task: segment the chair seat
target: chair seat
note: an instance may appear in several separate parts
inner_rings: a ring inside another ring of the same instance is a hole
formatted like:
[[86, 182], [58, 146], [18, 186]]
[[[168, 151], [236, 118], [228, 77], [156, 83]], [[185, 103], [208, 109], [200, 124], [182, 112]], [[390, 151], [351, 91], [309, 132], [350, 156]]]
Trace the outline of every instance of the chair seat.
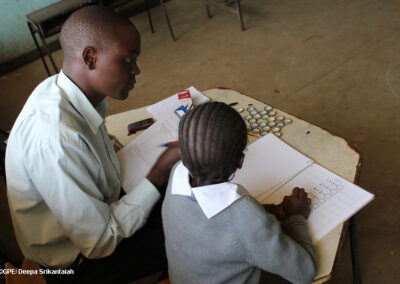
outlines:
[[92, 4], [95, 4], [99, 2], [99, 0], [65, 0], [50, 5], [33, 12], [26, 15], [28, 22], [32, 24], [36, 31], [41, 33], [43, 37], [47, 37], [55, 34], [59, 32], [63, 24], [70, 14], [82, 7]]

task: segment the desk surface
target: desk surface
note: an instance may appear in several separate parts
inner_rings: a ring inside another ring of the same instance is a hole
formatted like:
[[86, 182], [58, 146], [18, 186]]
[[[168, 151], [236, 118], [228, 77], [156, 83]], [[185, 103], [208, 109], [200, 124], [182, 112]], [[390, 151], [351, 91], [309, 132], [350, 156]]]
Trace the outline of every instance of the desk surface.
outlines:
[[[344, 139], [333, 135], [319, 127], [302, 120], [280, 110], [275, 108], [279, 115], [282, 115], [293, 120], [293, 122], [282, 129], [282, 140], [326, 168], [334, 172], [349, 181], [354, 182], [359, 164], [359, 154], [353, 149], [348, 144]], [[317, 243], [315, 244], [318, 258], [318, 270], [315, 283], [322, 283], [330, 279], [330, 277], [340, 242], [343, 228], [343, 224], [337, 227]], [[128, 135], [127, 130], [127, 125], [132, 122], [152, 116], [144, 107], [141, 108], [110, 116], [106, 118], [106, 125], [110, 134], [115, 135], [124, 146], [131, 141], [136, 135]], [[235, 107], [245, 107], [251, 104], [258, 109], [263, 109], [265, 104], [235, 91], [226, 89], [213, 89], [202, 92], [213, 101], [219, 101], [228, 103], [239, 102]], [[257, 138], [249, 136], [249, 143], [254, 142]]]

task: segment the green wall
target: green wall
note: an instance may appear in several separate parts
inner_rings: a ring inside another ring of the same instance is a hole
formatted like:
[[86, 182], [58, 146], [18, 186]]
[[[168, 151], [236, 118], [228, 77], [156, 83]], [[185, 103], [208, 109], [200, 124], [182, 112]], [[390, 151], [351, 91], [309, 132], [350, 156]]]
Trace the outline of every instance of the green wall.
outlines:
[[30, 51], [36, 49], [26, 22], [26, 14], [59, 1], [57, 0], [0, 0], [0, 64]]

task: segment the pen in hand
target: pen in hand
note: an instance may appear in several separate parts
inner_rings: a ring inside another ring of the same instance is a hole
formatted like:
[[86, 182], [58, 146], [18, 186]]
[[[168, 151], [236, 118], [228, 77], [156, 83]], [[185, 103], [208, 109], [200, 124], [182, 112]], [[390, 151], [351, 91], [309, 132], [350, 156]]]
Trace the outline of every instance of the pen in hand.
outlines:
[[177, 141], [174, 141], [170, 142], [160, 145], [160, 147], [170, 147], [179, 146], [179, 142]]

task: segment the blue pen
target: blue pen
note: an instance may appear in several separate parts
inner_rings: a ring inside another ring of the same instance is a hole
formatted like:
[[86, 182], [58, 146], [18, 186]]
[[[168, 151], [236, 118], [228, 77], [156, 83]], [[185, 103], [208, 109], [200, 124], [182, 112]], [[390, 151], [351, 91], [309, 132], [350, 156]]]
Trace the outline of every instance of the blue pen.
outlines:
[[177, 141], [172, 141], [174, 142], [170, 142], [160, 145], [160, 147], [171, 147], [178, 146], [179, 144], [179, 142]]

